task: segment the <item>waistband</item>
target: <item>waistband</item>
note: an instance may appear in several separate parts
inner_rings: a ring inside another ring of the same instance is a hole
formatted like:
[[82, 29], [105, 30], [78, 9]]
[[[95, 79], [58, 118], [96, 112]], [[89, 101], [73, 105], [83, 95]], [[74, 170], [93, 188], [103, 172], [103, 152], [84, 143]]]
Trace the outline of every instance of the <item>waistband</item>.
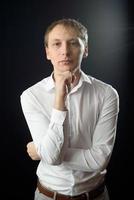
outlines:
[[37, 185], [37, 187], [40, 193], [41, 193], [50, 198], [52, 198], [58, 200], [89, 200], [87, 199], [93, 200], [98, 197], [103, 193], [105, 188], [105, 184], [104, 182], [96, 188], [89, 192], [83, 193], [79, 195], [75, 196], [66, 195], [52, 191], [45, 187], [41, 185], [41, 184], [38, 180]]

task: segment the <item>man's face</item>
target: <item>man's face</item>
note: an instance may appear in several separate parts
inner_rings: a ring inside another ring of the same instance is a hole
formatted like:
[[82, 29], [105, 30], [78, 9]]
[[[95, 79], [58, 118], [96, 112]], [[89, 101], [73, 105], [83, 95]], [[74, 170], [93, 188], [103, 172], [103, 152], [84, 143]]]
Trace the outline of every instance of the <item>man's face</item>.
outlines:
[[84, 44], [80, 37], [78, 37], [78, 35], [76, 31], [72, 28], [70, 27], [66, 27], [62, 25], [56, 25], [50, 33], [49, 32], [48, 39], [48, 46], [46, 47], [46, 51], [47, 59], [49, 59], [53, 65], [54, 71], [57, 72], [73, 71], [75, 68], [80, 67], [83, 56], [87, 54], [87, 48], [85, 48]]

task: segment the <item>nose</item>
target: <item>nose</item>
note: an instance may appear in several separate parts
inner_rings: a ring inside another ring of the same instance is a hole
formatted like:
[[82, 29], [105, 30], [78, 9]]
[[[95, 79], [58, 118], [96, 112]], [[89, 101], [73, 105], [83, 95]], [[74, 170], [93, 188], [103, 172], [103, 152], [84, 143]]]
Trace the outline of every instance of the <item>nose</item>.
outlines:
[[64, 55], [68, 56], [70, 53], [70, 49], [69, 44], [65, 42], [65, 43], [62, 44], [61, 49], [61, 54]]

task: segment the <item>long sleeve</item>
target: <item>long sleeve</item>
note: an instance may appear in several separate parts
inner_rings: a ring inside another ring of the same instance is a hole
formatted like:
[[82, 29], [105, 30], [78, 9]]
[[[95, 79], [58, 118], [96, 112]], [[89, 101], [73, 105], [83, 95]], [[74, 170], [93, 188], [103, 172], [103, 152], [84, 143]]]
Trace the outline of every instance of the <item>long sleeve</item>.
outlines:
[[105, 93], [105, 97], [104, 99], [102, 108], [100, 112], [99, 118], [98, 120], [92, 136], [92, 144], [91, 148], [88, 149], [74, 148], [69, 147], [64, 158], [64, 161], [71, 169], [91, 172], [100, 171], [106, 168], [107, 165], [109, 161], [113, 148], [115, 140], [116, 134], [117, 121], [119, 109], [119, 98], [117, 93], [112, 87], [108, 87]]
[[22, 93], [21, 98], [21, 104], [24, 115], [30, 131], [32, 137], [37, 150], [37, 152], [41, 158], [42, 160], [43, 158], [44, 163], [54, 165], [60, 164], [61, 160], [61, 157], [62, 147], [64, 143], [64, 137], [63, 126], [66, 116], [66, 111], [59, 111], [55, 109], [52, 109], [50, 119], [45, 113], [38, 102], [34, 95], [29, 91], [26, 91]]

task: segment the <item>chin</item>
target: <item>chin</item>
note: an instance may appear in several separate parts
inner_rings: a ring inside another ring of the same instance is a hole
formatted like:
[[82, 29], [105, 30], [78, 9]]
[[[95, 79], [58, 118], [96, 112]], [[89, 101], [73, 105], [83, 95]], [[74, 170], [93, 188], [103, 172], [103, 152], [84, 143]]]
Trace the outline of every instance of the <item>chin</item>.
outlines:
[[59, 68], [63, 71], [72, 71], [74, 67], [68, 65], [64, 65], [64, 66], [61, 67], [63, 68]]

